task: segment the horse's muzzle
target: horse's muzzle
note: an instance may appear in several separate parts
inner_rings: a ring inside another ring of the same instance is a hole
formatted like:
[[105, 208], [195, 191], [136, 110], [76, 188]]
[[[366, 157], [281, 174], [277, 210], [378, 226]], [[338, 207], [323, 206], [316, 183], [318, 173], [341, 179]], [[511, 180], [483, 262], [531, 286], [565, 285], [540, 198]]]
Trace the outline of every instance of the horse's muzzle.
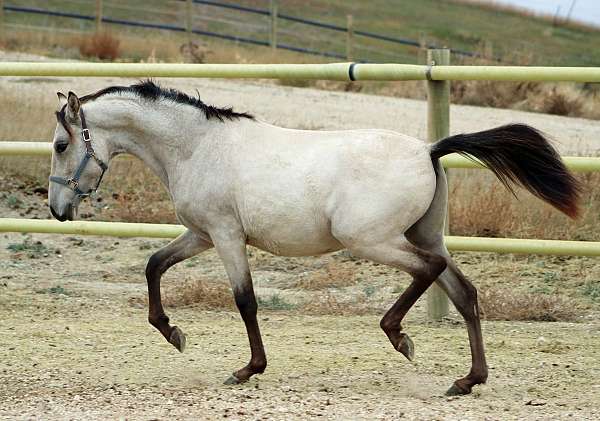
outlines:
[[73, 219], [73, 206], [69, 205], [62, 214], [58, 214], [53, 208], [54, 207], [50, 206], [50, 211], [53, 217], [58, 220], [58, 221], [63, 222], [67, 220], [72, 221]]

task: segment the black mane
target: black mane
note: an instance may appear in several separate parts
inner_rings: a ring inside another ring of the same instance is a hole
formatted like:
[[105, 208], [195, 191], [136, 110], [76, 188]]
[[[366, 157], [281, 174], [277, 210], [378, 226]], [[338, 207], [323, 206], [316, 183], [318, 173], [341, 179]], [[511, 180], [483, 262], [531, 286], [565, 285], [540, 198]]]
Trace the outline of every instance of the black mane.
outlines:
[[200, 97], [192, 97], [180, 91], [173, 88], [163, 88], [155, 83], [151, 80], [146, 80], [136, 84], [128, 86], [112, 86], [101, 90], [93, 94], [87, 95], [80, 98], [81, 102], [91, 101], [105, 95], [111, 94], [132, 93], [150, 101], [155, 101], [161, 99], [166, 99], [179, 103], [189, 105], [202, 110], [208, 120], [215, 118], [222, 122], [226, 120], [234, 120], [242, 118], [253, 119], [255, 118], [247, 113], [240, 113], [233, 111], [232, 107], [224, 108], [220, 108], [210, 105], [208, 105], [201, 101]]

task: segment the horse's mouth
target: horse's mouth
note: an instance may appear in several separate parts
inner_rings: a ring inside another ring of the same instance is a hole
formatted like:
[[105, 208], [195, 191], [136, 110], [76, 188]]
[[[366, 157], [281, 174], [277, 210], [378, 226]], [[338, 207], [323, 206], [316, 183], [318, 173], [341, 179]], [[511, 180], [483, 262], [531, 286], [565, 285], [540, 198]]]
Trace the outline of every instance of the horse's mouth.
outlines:
[[53, 217], [59, 221], [62, 222], [69, 220], [67, 221], [72, 221], [77, 212], [77, 208], [72, 205], [68, 205], [70, 206], [67, 206], [64, 212], [60, 214], [55, 211], [53, 207], [50, 206], [50, 211]]

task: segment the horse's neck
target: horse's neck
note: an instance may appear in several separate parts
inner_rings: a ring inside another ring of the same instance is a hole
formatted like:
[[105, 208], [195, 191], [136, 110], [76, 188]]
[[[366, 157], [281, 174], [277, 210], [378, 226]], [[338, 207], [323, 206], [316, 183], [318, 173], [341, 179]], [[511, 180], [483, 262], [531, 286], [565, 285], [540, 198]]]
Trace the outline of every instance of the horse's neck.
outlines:
[[[209, 144], [216, 131], [220, 130], [219, 126], [205, 120], [203, 116], [196, 110], [190, 107], [179, 107], [175, 110], [171, 107], [167, 108], [159, 103], [151, 104], [147, 107], [128, 109], [128, 124], [124, 124], [117, 132], [119, 136], [111, 137], [113, 155], [120, 153], [126, 153], [136, 156], [146, 164], [160, 179], [166, 187], [170, 188], [170, 182], [178, 177], [181, 169], [181, 163], [186, 161], [201, 148], [209, 148]], [[210, 130], [211, 136], [206, 136]]]

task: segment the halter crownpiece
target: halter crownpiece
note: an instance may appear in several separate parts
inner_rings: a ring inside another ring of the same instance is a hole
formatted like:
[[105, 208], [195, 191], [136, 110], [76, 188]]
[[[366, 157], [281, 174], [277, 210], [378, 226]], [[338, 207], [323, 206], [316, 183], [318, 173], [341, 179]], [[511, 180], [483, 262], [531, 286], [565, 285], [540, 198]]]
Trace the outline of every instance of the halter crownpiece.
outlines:
[[[82, 129], [81, 136], [86, 148], [85, 154], [72, 177], [68, 179], [64, 177], [52, 176], [49, 177], [49, 181], [64, 185], [75, 192], [77, 199], [81, 199], [89, 196], [97, 190], [100, 184], [104, 174], [108, 167], [95, 153], [91, 143], [91, 135], [86, 123], [86, 120], [82, 108], [80, 108], [79, 113]], [[79, 180], [88, 162], [92, 157], [102, 170], [102, 172], [94, 188], [90, 188], [86, 193], [79, 188]]]

